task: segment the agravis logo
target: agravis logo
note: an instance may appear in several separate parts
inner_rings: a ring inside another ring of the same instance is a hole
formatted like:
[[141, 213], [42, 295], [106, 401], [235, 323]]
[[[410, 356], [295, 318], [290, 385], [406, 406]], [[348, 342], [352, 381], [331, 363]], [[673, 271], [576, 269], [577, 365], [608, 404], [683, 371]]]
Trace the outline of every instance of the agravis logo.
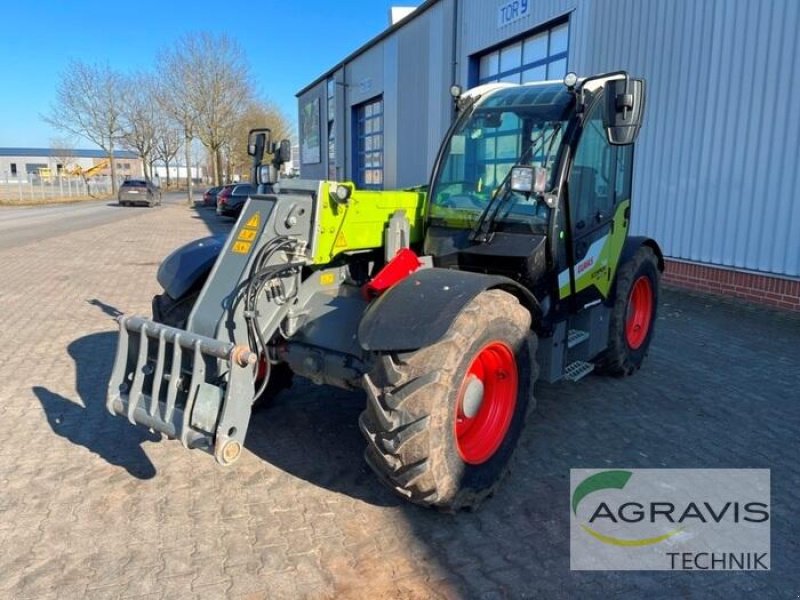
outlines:
[[[577, 517], [577, 508], [581, 501], [587, 496], [597, 491], [607, 489], [624, 489], [632, 475], [632, 471], [615, 470], [601, 472], [590, 476], [583, 480], [575, 489], [572, 495], [572, 506], [573, 514]], [[680, 532], [682, 528], [680, 527], [661, 535], [636, 539], [623, 539], [609, 535], [605, 535], [586, 524], [581, 523], [581, 528], [596, 539], [603, 543], [619, 546], [642, 546], [656, 544], [665, 540]], [[600, 503], [588, 521], [592, 522], [601, 517], [607, 517], [614, 518], [606, 503]]]
[[571, 474], [570, 514], [571, 524], [571, 565], [573, 569], [619, 569], [754, 570], [769, 569], [769, 525], [770, 517], [769, 470], [741, 469], [624, 469], [596, 470], [572, 469]]

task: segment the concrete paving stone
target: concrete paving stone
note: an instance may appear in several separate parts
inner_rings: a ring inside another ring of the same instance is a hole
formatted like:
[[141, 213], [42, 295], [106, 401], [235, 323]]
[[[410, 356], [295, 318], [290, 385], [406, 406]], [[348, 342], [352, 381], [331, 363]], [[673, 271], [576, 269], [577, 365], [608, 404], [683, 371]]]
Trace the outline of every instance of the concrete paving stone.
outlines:
[[167, 599], [174, 598], [190, 598], [195, 596], [192, 591], [192, 582], [196, 575], [194, 574], [185, 574], [173, 576], [159, 577], [158, 582], [163, 598]]
[[[151, 434], [107, 413], [104, 402], [116, 341], [115, 315], [126, 311], [149, 315], [151, 297], [160, 291], [154, 275], [161, 258], [183, 242], [227, 228], [210, 212], [169, 205], [158, 211], [144, 211], [128, 219], [0, 251], [0, 346], [13, 348], [26, 339], [25, 352], [13, 352], [0, 363], [0, 597], [5, 598], [290, 598], [414, 598], [733, 597], [794, 598], [800, 588], [800, 523], [789, 508], [800, 501], [800, 403], [798, 399], [800, 320], [791, 315], [664, 289], [651, 354], [635, 377], [616, 379], [591, 375], [576, 384], [536, 385], [537, 408], [523, 436], [509, 478], [478, 512], [447, 516], [409, 506], [380, 485], [361, 461], [364, 444], [356, 422], [365, 402], [361, 394], [316, 387], [301, 380], [252, 418], [245, 451], [238, 464], [224, 470], [209, 456]], [[772, 570], [769, 574], [569, 572], [569, 468], [602, 467], [759, 467], [772, 469]]]

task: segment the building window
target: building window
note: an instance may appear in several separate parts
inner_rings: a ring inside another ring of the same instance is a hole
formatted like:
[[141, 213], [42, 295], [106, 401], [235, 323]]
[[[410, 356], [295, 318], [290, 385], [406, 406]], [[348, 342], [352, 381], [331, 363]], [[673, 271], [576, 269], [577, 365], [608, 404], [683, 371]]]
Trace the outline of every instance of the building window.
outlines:
[[383, 184], [383, 102], [381, 97], [354, 107], [355, 180], [358, 186], [364, 188], [381, 189]]
[[336, 180], [336, 164], [335, 141], [335, 136], [334, 123], [331, 119], [328, 124], [328, 178], [331, 182]]
[[327, 80], [327, 107], [328, 129], [328, 179], [332, 181], [336, 181], [336, 164], [335, 141], [335, 129], [334, 125], [335, 117], [335, 96], [336, 86], [333, 78]]
[[567, 71], [567, 62], [569, 35], [569, 23], [565, 22], [539, 31], [522, 39], [518, 39], [507, 45], [477, 57], [478, 67], [478, 85], [492, 82], [509, 82], [518, 84], [535, 81], [562, 79]]
[[17, 174], [17, 164], [15, 163], [10, 163], [10, 172], [12, 176], [16, 176]]

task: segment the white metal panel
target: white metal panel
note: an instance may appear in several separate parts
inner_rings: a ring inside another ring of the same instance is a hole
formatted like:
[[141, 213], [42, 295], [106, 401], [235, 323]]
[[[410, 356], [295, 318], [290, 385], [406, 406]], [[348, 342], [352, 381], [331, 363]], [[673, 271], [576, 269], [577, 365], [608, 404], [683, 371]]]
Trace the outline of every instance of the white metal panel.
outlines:
[[592, 24], [576, 62], [582, 73], [624, 68], [647, 79], [647, 112], [637, 151], [634, 184], [633, 230], [656, 237], [667, 255], [693, 261], [800, 277], [800, 210], [795, 196], [799, 181], [798, 149], [800, 118], [796, 106], [800, 83], [800, 65], [797, 33], [800, 28], [800, 4], [795, 0], [754, 1], [750, 0], [672, 0], [668, 2], [629, 0], [593, 0], [590, 6]]
[[435, 19], [434, 8], [419, 18], [414, 20], [397, 32], [398, 44], [398, 59], [399, 67], [397, 72], [400, 100], [397, 106], [397, 119], [398, 123], [396, 143], [397, 177], [393, 185], [397, 187], [404, 187], [423, 184], [426, 179], [428, 120], [429, 72], [436, 68], [435, 57], [430, 56], [430, 42], [429, 31], [434, 23], [439, 24], [439, 20]]

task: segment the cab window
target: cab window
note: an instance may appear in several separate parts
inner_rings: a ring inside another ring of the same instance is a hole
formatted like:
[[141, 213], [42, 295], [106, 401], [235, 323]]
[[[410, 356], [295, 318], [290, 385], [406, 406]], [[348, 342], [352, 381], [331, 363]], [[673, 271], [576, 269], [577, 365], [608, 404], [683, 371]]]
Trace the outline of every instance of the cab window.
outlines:
[[615, 188], [614, 178], [616, 169], [615, 148], [609, 144], [603, 125], [603, 102], [595, 102], [590, 118], [585, 123], [583, 132], [577, 148], [568, 182], [572, 222], [576, 232], [587, 231], [611, 217], [613, 211]]

